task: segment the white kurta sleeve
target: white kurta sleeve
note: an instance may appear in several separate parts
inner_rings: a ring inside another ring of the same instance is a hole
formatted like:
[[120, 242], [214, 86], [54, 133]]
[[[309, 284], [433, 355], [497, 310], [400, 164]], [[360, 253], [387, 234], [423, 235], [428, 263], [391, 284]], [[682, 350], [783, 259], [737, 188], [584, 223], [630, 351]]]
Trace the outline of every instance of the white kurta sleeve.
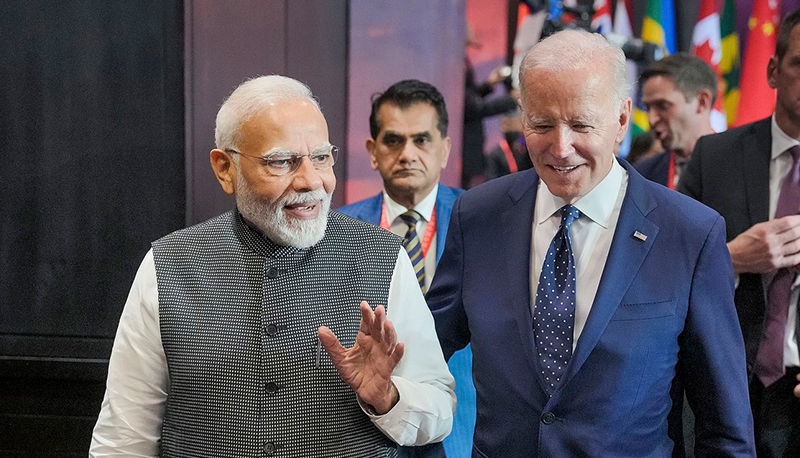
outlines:
[[150, 250], [140, 265], [121, 316], [110, 360], [106, 391], [98, 420], [94, 429], [89, 457], [158, 457], [158, 447], [167, 394], [168, 376], [165, 356], [160, 337], [157, 280], [152, 250]]
[[444, 359], [435, 330], [433, 318], [428, 308], [417, 281], [413, 267], [404, 248], [400, 248], [389, 291], [387, 316], [392, 322], [397, 333], [398, 341], [405, 344], [404, 356], [392, 374], [392, 380], [399, 392], [399, 402], [388, 412], [381, 416], [370, 415], [372, 422], [389, 437], [401, 445], [421, 445], [440, 441], [448, 435], [452, 428], [456, 399], [454, 391], [455, 383]]

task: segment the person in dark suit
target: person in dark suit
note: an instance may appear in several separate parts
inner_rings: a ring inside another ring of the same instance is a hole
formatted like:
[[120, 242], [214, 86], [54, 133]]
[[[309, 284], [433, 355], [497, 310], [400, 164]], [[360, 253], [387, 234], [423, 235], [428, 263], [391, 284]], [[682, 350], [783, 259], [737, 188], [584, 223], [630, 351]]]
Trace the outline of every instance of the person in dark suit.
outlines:
[[800, 9], [787, 16], [779, 29], [775, 54], [770, 60], [767, 73], [769, 85], [777, 90], [777, 104], [772, 117], [718, 134], [700, 138], [679, 185], [680, 191], [717, 210], [726, 220], [728, 246], [738, 281], [735, 298], [745, 343], [758, 454], [760, 458], [800, 456], [800, 401], [794, 397], [800, 397], [798, 343], [798, 286], [796, 269], [800, 261], [800, 155]]
[[624, 139], [631, 113], [624, 54], [597, 34], [567, 29], [540, 42], [524, 57], [520, 72], [523, 129], [534, 169], [492, 180], [461, 195], [453, 209], [446, 247], [427, 298], [446, 357], [471, 342], [478, 413], [472, 457], [665, 457], [673, 451], [666, 418], [671, 407], [670, 388], [675, 377], [684, 377], [690, 402], [698, 415], [697, 457], [755, 457], [743, 345], [733, 300], [734, 278], [725, 243], [725, 222], [716, 212], [691, 199], [644, 179], [627, 162], [615, 160], [614, 149]]
[[[440, 92], [432, 85], [416, 80], [405, 80], [394, 84], [373, 100], [370, 121], [371, 138], [366, 143], [372, 167], [382, 175], [384, 190], [373, 197], [339, 208], [341, 212], [379, 226], [405, 238], [404, 242], [415, 265], [422, 290], [427, 291], [443, 251], [452, 208], [457, 197], [463, 190], [446, 186], [440, 183], [441, 170], [446, 167], [450, 151], [450, 139], [447, 135], [448, 119], [445, 102]], [[447, 448], [449, 456], [463, 456], [462, 449], [469, 450], [474, 422], [474, 389], [469, 374], [471, 355], [467, 349], [449, 360], [450, 371], [456, 375], [459, 404], [455, 416], [455, 430], [444, 443], [412, 448], [401, 448], [400, 456], [443, 457]]]
[[642, 93], [642, 101], [647, 110], [651, 129], [666, 150], [661, 154], [637, 163], [634, 167], [644, 177], [675, 190], [683, 168], [690, 158], [696, 142], [702, 136], [714, 133], [711, 123], [711, 112], [717, 97], [717, 75], [701, 58], [684, 53], [676, 53], [653, 63], [641, 75]]

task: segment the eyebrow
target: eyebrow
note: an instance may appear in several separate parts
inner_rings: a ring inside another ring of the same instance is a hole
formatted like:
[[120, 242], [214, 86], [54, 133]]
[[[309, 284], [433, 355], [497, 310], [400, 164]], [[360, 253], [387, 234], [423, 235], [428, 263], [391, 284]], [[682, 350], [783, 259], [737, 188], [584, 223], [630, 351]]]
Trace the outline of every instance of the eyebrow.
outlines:
[[425, 131], [411, 134], [407, 135], [392, 131], [388, 131], [384, 133], [384, 137], [390, 137], [388, 136], [397, 137], [402, 137], [404, 138], [408, 136], [413, 138], [424, 137], [431, 137], [430, 131]]
[[[296, 151], [287, 148], [279, 147], [274, 147], [264, 153], [263, 153], [262, 157], [267, 157], [273, 154], [277, 154], [294, 155], [292, 154], [300, 155], [300, 153]], [[321, 153], [325, 151], [332, 146], [328, 141], [317, 146], [312, 148], [309, 152], [310, 155]]]

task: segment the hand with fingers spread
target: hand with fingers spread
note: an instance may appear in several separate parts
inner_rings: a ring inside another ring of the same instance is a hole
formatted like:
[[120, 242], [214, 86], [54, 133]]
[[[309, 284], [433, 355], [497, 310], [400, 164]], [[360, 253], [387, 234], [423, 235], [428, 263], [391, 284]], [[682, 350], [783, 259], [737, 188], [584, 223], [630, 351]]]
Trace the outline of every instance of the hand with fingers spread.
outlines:
[[800, 215], [792, 215], [756, 224], [727, 243], [732, 259], [735, 273], [764, 273], [781, 268], [797, 266], [800, 262]]
[[399, 392], [391, 380], [392, 372], [403, 356], [404, 345], [397, 342], [397, 335], [393, 325], [387, 318], [385, 309], [381, 304], [373, 311], [366, 301], [361, 301], [360, 308], [362, 317], [359, 331], [354, 346], [348, 349], [343, 347], [336, 336], [329, 328], [322, 326], [318, 329], [318, 335], [321, 342], [343, 380], [352, 388], [362, 401], [372, 406], [378, 415], [386, 414], [399, 401]]

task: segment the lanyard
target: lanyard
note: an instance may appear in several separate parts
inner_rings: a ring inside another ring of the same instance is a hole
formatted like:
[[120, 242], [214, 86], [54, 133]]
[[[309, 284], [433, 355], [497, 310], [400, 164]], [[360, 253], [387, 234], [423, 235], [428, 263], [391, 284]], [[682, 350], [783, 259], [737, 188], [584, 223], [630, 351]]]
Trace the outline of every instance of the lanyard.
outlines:
[[670, 153], [668, 173], [667, 184], [667, 188], [675, 190], [675, 154], [673, 150]]
[[[430, 246], [434, 235], [436, 234], [436, 206], [434, 206], [429, 223], [428, 221], [426, 230], [422, 240], [422, 247], [423, 257], [425, 257]], [[388, 221], [386, 206], [385, 202], [382, 203], [382, 211], [380, 223], [380, 227], [391, 232], [391, 227]]]
[[500, 147], [504, 154], [509, 167], [509, 173], [515, 173], [519, 171], [518, 165], [513, 155], [513, 153], [506, 139], [504, 137], [500, 143]]

